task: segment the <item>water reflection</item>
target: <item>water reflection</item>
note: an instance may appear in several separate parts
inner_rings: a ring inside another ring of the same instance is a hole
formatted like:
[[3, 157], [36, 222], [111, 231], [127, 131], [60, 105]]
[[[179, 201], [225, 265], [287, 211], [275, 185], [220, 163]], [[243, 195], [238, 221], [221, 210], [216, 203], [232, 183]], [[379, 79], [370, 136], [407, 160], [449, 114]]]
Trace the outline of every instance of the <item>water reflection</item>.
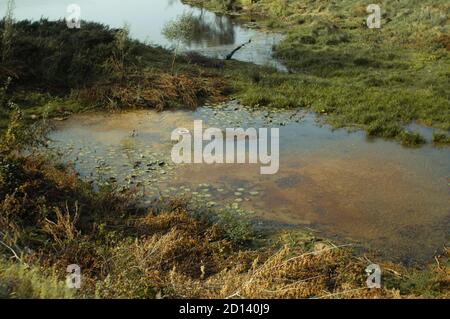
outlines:
[[[189, 40], [185, 44], [184, 50], [195, 50], [207, 56], [223, 58], [239, 45], [247, 42], [251, 39], [252, 43], [233, 56], [234, 59], [261, 65], [271, 65], [285, 72], [286, 68], [272, 57], [272, 47], [281, 39], [281, 35], [272, 33], [261, 32], [243, 27], [227, 17], [217, 15], [211, 12], [186, 5], [177, 0], [76, 0], [77, 4], [81, 7], [83, 20], [106, 24], [113, 28], [121, 28], [126, 22], [130, 27], [130, 35], [139, 40], [166, 47], [175, 45], [163, 36], [161, 32], [166, 24], [184, 13], [191, 13], [195, 18], [195, 27]], [[15, 0], [15, 16], [17, 20], [29, 19], [38, 20], [43, 17], [52, 20], [63, 19], [66, 15], [67, 3], [59, 0]], [[0, 1], [0, 14], [5, 12], [5, 1]]]
[[193, 21], [194, 27], [192, 31], [192, 36], [190, 40], [187, 44], [189, 46], [212, 46], [233, 44], [236, 42], [235, 37], [235, 32], [234, 27], [232, 23], [229, 18], [221, 16], [215, 16], [212, 20], [207, 17], [202, 10], [198, 16], [193, 16]]
[[199, 14], [191, 13], [193, 12], [184, 13], [166, 24], [161, 32], [169, 41], [176, 42], [177, 47], [180, 42], [188, 48], [198, 47], [198, 48], [210, 46], [226, 45], [235, 43], [235, 30], [229, 18], [220, 16], [216, 16], [212, 18], [207, 16], [203, 10]]

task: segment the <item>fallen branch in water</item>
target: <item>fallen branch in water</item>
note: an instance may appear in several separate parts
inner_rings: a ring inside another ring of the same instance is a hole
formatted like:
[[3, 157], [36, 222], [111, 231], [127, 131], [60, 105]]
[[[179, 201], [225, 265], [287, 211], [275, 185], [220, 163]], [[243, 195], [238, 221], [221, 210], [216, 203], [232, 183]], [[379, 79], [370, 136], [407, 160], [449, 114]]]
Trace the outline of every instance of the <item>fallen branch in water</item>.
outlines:
[[246, 45], [250, 43], [251, 43], [251, 38], [249, 41], [241, 45], [235, 49], [226, 56], [225, 60], [230, 60], [236, 52], [242, 48]]

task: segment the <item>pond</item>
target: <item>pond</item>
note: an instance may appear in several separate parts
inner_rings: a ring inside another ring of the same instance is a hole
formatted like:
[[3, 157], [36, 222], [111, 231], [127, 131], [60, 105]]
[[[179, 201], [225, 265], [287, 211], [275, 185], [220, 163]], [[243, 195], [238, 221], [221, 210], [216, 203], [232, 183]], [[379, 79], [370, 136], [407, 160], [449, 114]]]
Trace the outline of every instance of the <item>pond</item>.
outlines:
[[[378, 139], [370, 140], [361, 131], [334, 130], [318, 121], [314, 115], [298, 110], [273, 112], [263, 109], [255, 111], [247, 109], [234, 100], [217, 106], [206, 106], [194, 111], [182, 111], [157, 113], [152, 111], [137, 111], [115, 114], [86, 114], [74, 116], [64, 122], [58, 123], [50, 135], [52, 142], [49, 147], [58, 150], [64, 161], [73, 163], [82, 177], [103, 183], [135, 188], [143, 193], [143, 204], [150, 205], [156, 196], [186, 196], [194, 203], [211, 207], [227, 207], [232, 210], [253, 211], [258, 219], [288, 226], [301, 227], [319, 231], [322, 236], [376, 250], [384, 257], [408, 263], [429, 261], [450, 240], [450, 149], [426, 145], [420, 148], [404, 148], [395, 142]], [[250, 30], [225, 17], [187, 6], [176, 0], [78, 0], [83, 19], [104, 23], [116, 28], [129, 23], [132, 37], [166, 47], [173, 45], [160, 34], [164, 25], [184, 12], [192, 12], [197, 18], [199, 32], [185, 46], [184, 50], [195, 50], [210, 56], [223, 57], [237, 46], [252, 39], [252, 43], [241, 50], [233, 57], [239, 60], [273, 66], [283, 71], [284, 67], [272, 57], [272, 46], [280, 40], [281, 35]], [[224, 127], [280, 127], [280, 171], [274, 175], [260, 175], [259, 165], [234, 165], [218, 164], [174, 165], [169, 156], [173, 145], [170, 139], [171, 132], [178, 127], [192, 128], [194, 119], [204, 119], [205, 126]], [[16, 0], [15, 19], [63, 18], [66, 14], [66, 2], [58, 0]], [[421, 127], [417, 128], [430, 137], [432, 130]], [[0, 9], [4, 10], [3, 0]]]
[[[237, 47], [251, 40], [251, 42], [233, 56], [234, 59], [274, 67], [281, 71], [286, 71], [285, 67], [272, 57], [272, 46], [279, 42], [282, 36], [279, 34], [252, 30], [235, 23], [232, 19], [186, 5], [177, 0], [79, 0], [72, 2], [78, 4], [81, 9], [81, 16], [82, 20], [99, 22], [115, 28], [122, 28], [125, 24], [129, 25], [131, 37], [150, 43], [166, 47], [176, 46], [162, 35], [162, 30], [167, 23], [174, 20], [184, 13], [191, 13], [195, 19], [195, 31], [189, 42], [184, 44], [183, 50], [194, 50], [211, 57], [223, 58]], [[15, 9], [14, 13], [15, 19], [20, 20], [26, 19], [37, 20], [41, 18], [47, 18], [51, 20], [63, 19], [68, 15], [66, 12], [69, 2], [57, 0], [15, 0]], [[2, 1], [0, 5], [0, 13], [5, 13], [6, 2]]]
[[[297, 110], [278, 112], [263, 110], [253, 111], [241, 106], [235, 100], [221, 105], [203, 107], [194, 112], [182, 111], [157, 113], [152, 111], [136, 111], [111, 115], [99, 114], [77, 115], [58, 125], [51, 135], [52, 147], [59, 149], [62, 158], [73, 164], [84, 178], [136, 188], [145, 195], [144, 200], [150, 206], [153, 196], [185, 196], [201, 206], [224, 207], [254, 211], [257, 219], [322, 231], [323, 236], [373, 249], [385, 257], [408, 263], [430, 260], [435, 252], [448, 243], [450, 224], [450, 150], [426, 146], [416, 149], [404, 148], [394, 142], [367, 139], [364, 132], [349, 132], [343, 129], [333, 130], [317, 121], [314, 115]], [[280, 171], [274, 175], [260, 175], [260, 164], [190, 164], [174, 165], [170, 157], [172, 145], [171, 132], [178, 127], [192, 130], [194, 119], [202, 119], [205, 127], [280, 127]]]

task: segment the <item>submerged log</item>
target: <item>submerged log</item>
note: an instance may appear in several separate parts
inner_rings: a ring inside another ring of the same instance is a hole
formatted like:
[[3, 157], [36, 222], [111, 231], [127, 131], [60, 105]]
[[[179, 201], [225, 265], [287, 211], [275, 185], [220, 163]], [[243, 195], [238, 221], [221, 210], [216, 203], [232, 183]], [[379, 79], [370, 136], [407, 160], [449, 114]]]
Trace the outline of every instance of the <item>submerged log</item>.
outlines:
[[226, 56], [225, 60], [229, 60], [232, 59], [232, 58], [235, 53], [246, 45], [250, 43], [251, 43], [251, 38], [249, 41], [241, 45], [235, 49]]

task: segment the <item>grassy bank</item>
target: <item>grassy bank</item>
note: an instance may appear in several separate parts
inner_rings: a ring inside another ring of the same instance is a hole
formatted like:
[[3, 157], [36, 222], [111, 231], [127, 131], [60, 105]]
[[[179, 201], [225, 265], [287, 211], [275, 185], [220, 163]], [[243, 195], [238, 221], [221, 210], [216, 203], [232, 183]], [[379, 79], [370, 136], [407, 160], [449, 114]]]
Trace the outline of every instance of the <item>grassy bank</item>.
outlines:
[[[64, 118], [71, 113], [92, 109], [118, 110], [126, 108], [154, 108], [159, 110], [183, 107], [196, 107], [206, 101], [215, 102], [231, 94], [247, 105], [257, 107], [290, 108], [303, 107], [322, 115], [326, 121], [336, 127], [354, 127], [366, 130], [368, 135], [396, 139], [407, 145], [416, 145], [424, 142], [423, 137], [406, 126], [413, 122], [437, 128], [433, 142], [447, 145], [450, 140], [450, 97], [447, 89], [450, 85], [450, 59], [445, 35], [449, 32], [447, 24], [442, 25], [440, 16], [445, 14], [446, 3], [431, 5], [414, 3], [414, 12], [406, 12], [407, 1], [399, 2], [387, 12], [392, 16], [395, 12], [399, 17], [383, 16], [387, 22], [378, 30], [371, 30], [364, 26], [365, 8], [357, 1], [346, 1], [333, 6], [316, 1], [302, 5], [297, 1], [290, 2], [282, 12], [275, 13], [270, 4], [275, 1], [262, 1], [252, 6], [233, 6], [234, 10], [243, 17], [259, 17], [257, 26], [287, 31], [286, 37], [275, 49], [275, 55], [289, 67], [291, 73], [280, 73], [268, 68], [232, 61], [211, 60], [192, 54], [179, 56], [172, 71], [173, 53], [163, 49], [148, 46], [128, 38], [127, 30], [112, 29], [93, 23], [85, 23], [82, 30], [68, 30], [63, 21], [18, 22], [12, 25], [8, 42], [3, 31], [1, 42], [7, 49], [0, 66], [0, 98], [1, 126], [6, 126], [10, 100], [21, 106], [27, 118], [32, 120], [46, 116]], [[212, 1], [194, 1], [198, 4], [219, 9]], [[425, 7], [429, 12], [429, 17], [418, 16], [415, 12], [422, 12]], [[419, 25], [420, 32], [411, 32], [409, 25]], [[0, 24], [1, 29], [8, 29], [5, 19]], [[269, 22], [277, 20], [279, 25]]]
[[[376, 298], [449, 297], [450, 261], [445, 255], [438, 257], [430, 267], [420, 270], [380, 262], [383, 272], [383, 287], [379, 289], [367, 289], [365, 267], [377, 261], [362, 257], [355, 257], [349, 249], [338, 247], [300, 231], [279, 231], [271, 234], [258, 232], [245, 218], [223, 210], [191, 209], [185, 199], [155, 202], [151, 208], [141, 208], [134, 192], [120, 193], [111, 188], [103, 188], [94, 192], [91, 185], [80, 180], [71, 168], [56, 164], [54, 159], [30, 148], [29, 143], [39, 136], [14, 113], [10, 127], [2, 137], [0, 148], [0, 298], [231, 298]], [[80, 265], [82, 272], [82, 289], [70, 290], [65, 287], [66, 267], [71, 264]], [[24, 148], [29, 150], [28, 155], [21, 155]]]
[[282, 1], [278, 0], [240, 1], [191, 0], [184, 2], [205, 7], [218, 12], [232, 14], [242, 21], [257, 21], [252, 26], [259, 28], [280, 31], [286, 34], [285, 38], [275, 49], [275, 55], [289, 67], [291, 74], [281, 74], [260, 70], [237, 73], [235, 84], [239, 96], [248, 105], [268, 105], [274, 107], [305, 107], [325, 116], [328, 122], [337, 127], [355, 127], [365, 129], [369, 135], [397, 139], [406, 144], [413, 145], [425, 142], [420, 135], [407, 129], [407, 124], [414, 122], [441, 129], [435, 136], [435, 143], [445, 143], [449, 141], [450, 120], [450, 75], [448, 5], [447, 1], [381, 1], [382, 17], [382, 29], [368, 29], [365, 22], [368, 15], [365, 1], [349, 0], [336, 2], [322, 1]]
[[161, 48], [148, 46], [130, 39], [127, 29], [112, 29], [96, 23], [85, 23], [81, 30], [68, 29], [64, 21], [54, 22], [43, 20], [34, 22], [24, 21], [8, 24], [5, 18], [0, 24], [0, 30], [11, 30], [9, 36], [6, 32], [0, 32], [3, 55], [0, 67], [0, 110], [2, 118], [0, 125], [5, 127], [12, 102], [19, 105], [27, 118], [32, 121], [46, 116], [63, 118], [74, 112], [78, 112], [92, 109], [117, 110], [128, 108], [153, 108], [159, 110], [171, 108], [193, 108], [207, 101], [214, 102], [222, 99], [226, 90], [225, 83], [214, 70], [192, 64], [188, 58], [180, 57], [172, 69], [173, 53]]

